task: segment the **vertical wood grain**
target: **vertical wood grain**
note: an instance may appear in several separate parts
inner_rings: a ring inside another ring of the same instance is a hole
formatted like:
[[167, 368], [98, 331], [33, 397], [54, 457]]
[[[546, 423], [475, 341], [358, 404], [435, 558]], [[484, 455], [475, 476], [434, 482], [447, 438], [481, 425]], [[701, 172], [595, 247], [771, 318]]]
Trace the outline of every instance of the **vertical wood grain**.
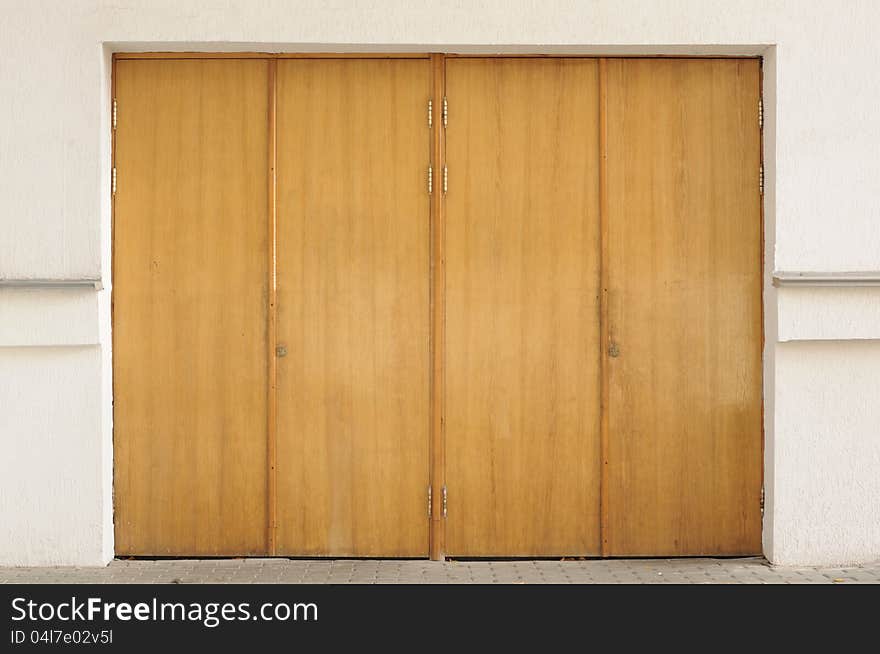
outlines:
[[608, 437], [606, 553], [612, 555], [753, 555], [762, 551], [760, 506], [762, 430], [761, 419], [761, 225], [759, 188], [760, 138], [758, 127], [759, 65], [757, 60], [686, 60], [610, 59], [607, 65], [607, 224], [609, 341], [619, 346], [619, 357], [608, 359]]
[[448, 501], [446, 552], [461, 556], [541, 556], [598, 554], [599, 550], [599, 407], [600, 403], [599, 308], [598, 65], [594, 59], [461, 59], [447, 60], [447, 94], [452, 108], [446, 141], [450, 186], [446, 199], [446, 396], [445, 413]]
[[278, 340], [289, 352], [278, 360], [278, 554], [291, 555], [350, 556], [428, 556], [429, 522], [426, 507], [430, 470], [430, 205], [425, 176], [431, 153], [431, 136], [426, 124], [426, 106], [431, 93], [431, 60], [383, 59], [304, 60], [279, 60], [277, 74], [277, 226]]
[[263, 61], [154, 61], [116, 61], [116, 86], [119, 111], [116, 150], [118, 185], [115, 201], [114, 358], [115, 529], [117, 554], [172, 555], [242, 555], [267, 553], [267, 401], [267, 231], [267, 63]]

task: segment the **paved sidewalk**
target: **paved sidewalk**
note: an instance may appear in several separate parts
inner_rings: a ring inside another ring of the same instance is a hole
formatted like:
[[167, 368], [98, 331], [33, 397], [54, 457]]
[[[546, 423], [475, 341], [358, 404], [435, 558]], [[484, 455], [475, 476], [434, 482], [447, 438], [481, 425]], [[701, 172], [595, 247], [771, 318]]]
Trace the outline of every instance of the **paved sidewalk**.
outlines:
[[356, 560], [225, 559], [175, 560], [115, 560], [105, 568], [0, 568], [0, 583], [272, 583], [586, 583], [752, 583], [761, 584], [836, 583], [880, 583], [880, 562], [857, 567], [835, 568], [775, 568], [761, 558], [721, 559], [694, 558], [690, 559], [546, 560], [490, 561]]

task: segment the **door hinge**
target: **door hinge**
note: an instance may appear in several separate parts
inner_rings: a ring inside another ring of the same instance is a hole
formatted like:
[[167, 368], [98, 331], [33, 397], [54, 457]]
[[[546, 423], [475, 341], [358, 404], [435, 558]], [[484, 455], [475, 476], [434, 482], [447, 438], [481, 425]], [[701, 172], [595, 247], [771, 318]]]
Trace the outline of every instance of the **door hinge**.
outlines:
[[447, 516], [447, 488], [444, 484], [442, 487], [442, 517], [445, 519]]
[[762, 162], [759, 169], [759, 187], [760, 195], [763, 196], [764, 194], [764, 167]]
[[432, 517], [432, 487], [430, 484], [427, 489], [427, 515], [429, 519]]
[[444, 128], [446, 128], [448, 123], [448, 104], [447, 99], [444, 95], [443, 102], [442, 119]]
[[117, 127], [117, 101], [114, 97], [112, 105], [112, 128], [114, 131]]
[[116, 167], [113, 167], [111, 177], [111, 194], [115, 196], [117, 189], [117, 171]]
[[759, 127], [761, 129], [763, 129], [764, 121], [763, 103], [763, 99], [759, 99], [758, 109]]
[[446, 194], [448, 189], [448, 168], [444, 165], [443, 172], [443, 193]]
[[429, 99], [427, 109], [427, 120], [428, 126], [430, 129], [433, 125], [433, 101]]
[[433, 173], [432, 166], [428, 166], [427, 173], [427, 190], [429, 195], [431, 195], [433, 190]]
[[762, 519], [764, 517], [765, 505], [765, 490], [763, 486], [762, 486], [761, 490], [760, 501], [760, 509]]

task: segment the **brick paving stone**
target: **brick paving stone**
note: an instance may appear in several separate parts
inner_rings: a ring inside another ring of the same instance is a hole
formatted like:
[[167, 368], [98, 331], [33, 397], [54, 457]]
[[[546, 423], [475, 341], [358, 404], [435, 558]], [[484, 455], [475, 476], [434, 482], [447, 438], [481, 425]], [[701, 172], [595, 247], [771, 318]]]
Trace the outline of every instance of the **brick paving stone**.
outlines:
[[541, 560], [455, 561], [323, 559], [317, 560], [276, 558], [232, 559], [212, 558], [184, 560], [116, 560], [104, 568], [62, 567], [30, 568], [0, 568], [0, 584], [101, 583], [323, 583], [342, 584], [407, 583], [499, 584], [582, 583], [715, 583], [781, 584], [838, 583], [851, 584], [880, 583], [880, 561], [860, 566], [823, 568], [790, 568], [772, 567], [762, 558], [716, 559], [698, 558], [681, 559]]

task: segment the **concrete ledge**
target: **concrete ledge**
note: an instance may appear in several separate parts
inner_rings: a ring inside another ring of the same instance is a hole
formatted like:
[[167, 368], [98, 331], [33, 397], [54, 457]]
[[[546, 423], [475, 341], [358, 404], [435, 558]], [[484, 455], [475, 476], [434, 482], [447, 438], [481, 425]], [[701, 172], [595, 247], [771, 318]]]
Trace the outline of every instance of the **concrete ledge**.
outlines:
[[824, 287], [830, 286], [841, 287], [874, 286], [880, 286], [880, 272], [874, 271], [850, 272], [779, 272], [773, 274], [773, 286], [801, 286]]
[[79, 279], [61, 279], [35, 278], [33, 279], [0, 279], [0, 288], [36, 288], [40, 289], [53, 288], [92, 288], [96, 290], [103, 290], [103, 281], [99, 278]]

